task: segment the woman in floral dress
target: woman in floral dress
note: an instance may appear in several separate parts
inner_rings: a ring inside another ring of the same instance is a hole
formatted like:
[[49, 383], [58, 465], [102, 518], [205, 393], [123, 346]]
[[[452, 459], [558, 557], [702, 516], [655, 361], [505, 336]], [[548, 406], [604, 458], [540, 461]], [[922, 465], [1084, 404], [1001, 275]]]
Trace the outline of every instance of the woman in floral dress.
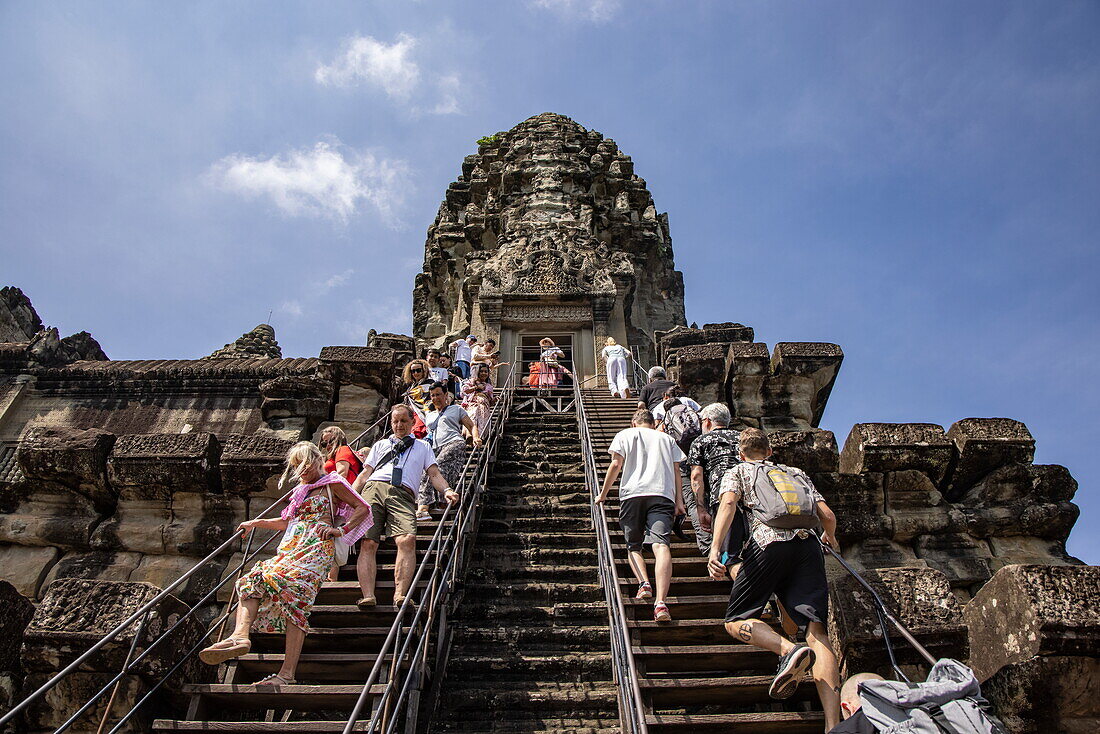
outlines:
[[[316, 597], [335, 555], [334, 538], [345, 537], [350, 544], [356, 542], [373, 524], [369, 505], [337, 472], [325, 474], [323, 470], [324, 459], [316, 444], [304, 440], [294, 445], [288, 453], [280, 487], [290, 477], [298, 483], [279, 519], [259, 518], [243, 522], [237, 529], [248, 533], [256, 529], [286, 530], [275, 556], [259, 563], [237, 582], [238, 605], [234, 631], [229, 637], [201, 650], [200, 659], [209, 664], [217, 664], [247, 653], [251, 649], [250, 632], [286, 633], [284, 660], [279, 672], [263, 679], [256, 685], [279, 685], [295, 683], [294, 675], [306, 634], [310, 631], [309, 616]], [[339, 518], [346, 518], [346, 523], [339, 527]], [[337, 507], [330, 505], [330, 494]]]
[[491, 368], [489, 364], [481, 363], [474, 366], [474, 374], [463, 383], [463, 407], [477, 426], [480, 433], [484, 436], [488, 423], [492, 407], [496, 401], [493, 395], [494, 390], [491, 377]]

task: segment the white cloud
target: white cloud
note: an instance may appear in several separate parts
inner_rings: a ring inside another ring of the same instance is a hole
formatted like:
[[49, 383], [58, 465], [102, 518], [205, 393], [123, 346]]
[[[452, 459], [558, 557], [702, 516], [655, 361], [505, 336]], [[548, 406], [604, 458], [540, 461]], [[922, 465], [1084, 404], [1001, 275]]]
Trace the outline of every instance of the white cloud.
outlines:
[[402, 32], [394, 43], [388, 44], [368, 36], [353, 37], [346, 42], [343, 53], [332, 64], [319, 66], [314, 75], [320, 84], [347, 87], [363, 82], [382, 88], [389, 97], [401, 100], [407, 99], [419, 83], [420, 71], [418, 64], [410, 58], [410, 54], [417, 45], [417, 39]]
[[395, 213], [403, 203], [408, 187], [409, 166], [402, 160], [381, 158], [369, 151], [356, 151], [344, 148], [337, 140], [317, 142], [312, 148], [296, 150], [267, 158], [235, 154], [222, 159], [213, 165], [210, 172], [211, 179], [222, 188], [250, 198], [268, 198], [285, 214], [292, 216], [322, 216], [345, 222], [358, 211], [364, 202], [369, 203], [391, 225], [396, 224]]
[[432, 114], [455, 114], [460, 112], [459, 97], [461, 93], [461, 82], [458, 74], [449, 74], [439, 78], [436, 85], [439, 90], [439, 100], [432, 110]]
[[280, 311], [296, 318], [301, 316], [303, 312], [302, 304], [296, 300], [289, 300], [282, 303], [279, 308]]
[[531, 0], [534, 6], [550, 10], [563, 17], [571, 19], [579, 19], [599, 23], [608, 21], [617, 13], [621, 6], [621, 0]]
[[455, 114], [460, 112], [459, 99], [463, 86], [457, 73], [422, 72], [420, 63], [414, 58], [423, 40], [402, 32], [392, 44], [367, 36], [353, 36], [346, 41], [340, 54], [329, 64], [323, 64], [316, 69], [315, 78], [318, 83], [327, 86], [350, 88], [361, 84], [381, 90], [393, 101], [409, 106], [411, 112], [420, 113], [426, 110], [434, 114]]

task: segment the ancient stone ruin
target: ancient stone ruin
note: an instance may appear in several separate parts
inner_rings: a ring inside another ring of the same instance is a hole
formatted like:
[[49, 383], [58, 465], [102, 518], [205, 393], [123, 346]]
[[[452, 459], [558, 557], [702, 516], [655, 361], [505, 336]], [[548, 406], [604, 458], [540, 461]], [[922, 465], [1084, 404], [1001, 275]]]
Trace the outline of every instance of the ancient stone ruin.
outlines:
[[[733, 322], [687, 326], [682, 275], [675, 270], [667, 215], [658, 213], [644, 181], [613, 141], [560, 115], [546, 113], [483, 140], [448, 189], [425, 243], [424, 271], [415, 278], [413, 336], [371, 332], [366, 346], [326, 346], [314, 357], [283, 357], [272, 327], [263, 324], [204, 357], [186, 360], [110, 360], [87, 331], [61, 339], [15, 286], [0, 290], [0, 598], [0, 712], [231, 536], [235, 526], [281, 496], [275, 482], [288, 446], [336, 423], [351, 437], [376, 435], [375, 421], [401, 398], [400, 369], [413, 356], [469, 333], [498, 339], [504, 358], [548, 335], [567, 348], [580, 378], [595, 387], [603, 377], [597, 355], [608, 335], [632, 349], [643, 367], [660, 363], [699, 403], [725, 402], [738, 426], [768, 430], [780, 461], [806, 469], [839, 516], [843, 556], [860, 570], [919, 639], [935, 653], [968, 661], [985, 681], [984, 690], [1013, 732], [1096, 731], [1100, 726], [1100, 642], [1100, 571], [1068, 556], [1064, 544], [1077, 518], [1076, 483], [1065, 467], [1033, 464], [1035, 441], [1025, 425], [1009, 418], [964, 418], [951, 425], [860, 423], [842, 441], [819, 426], [845, 355], [830, 343], [759, 342], [753, 328]], [[607, 632], [572, 414], [550, 418], [520, 417], [511, 425], [493, 473], [478, 552], [471, 561], [469, 606], [461, 613], [443, 730], [460, 730], [469, 715], [508, 731], [524, 730], [534, 719], [502, 718], [500, 711], [537, 711], [546, 732], [618, 727]], [[744, 714], [726, 711], [748, 675], [712, 650], [730, 644], [719, 624], [722, 591], [685, 551], [676, 561], [677, 624], [662, 630], [632, 619], [651, 731], [720, 730]], [[832, 565], [831, 633], [846, 672], [887, 669], [882, 639], [865, 591]], [[111, 678], [138, 631], [132, 629], [31, 711], [16, 729], [39, 732], [55, 729], [79, 701]], [[186, 686], [211, 682], [210, 670], [186, 665], [129, 731], [148, 730], [154, 717], [184, 717]], [[132, 705], [194, 641], [199, 627], [188, 628], [124, 682], [119, 699]], [[241, 558], [238, 554], [204, 568], [156, 611], [160, 625], [199, 599]], [[624, 425], [626, 411], [601, 394], [587, 397], [602, 426], [601, 441]], [[772, 711], [761, 704], [758, 714], [805, 727], [820, 725], [809, 711]], [[336, 587], [328, 619], [349, 629], [346, 593]], [[721, 667], [725, 678], [678, 679], [702, 663]], [[919, 675], [921, 661], [899, 640], [902, 665]], [[220, 613], [225, 589], [203, 607], [203, 622]], [[95, 731], [99, 716], [78, 723], [74, 731]]]

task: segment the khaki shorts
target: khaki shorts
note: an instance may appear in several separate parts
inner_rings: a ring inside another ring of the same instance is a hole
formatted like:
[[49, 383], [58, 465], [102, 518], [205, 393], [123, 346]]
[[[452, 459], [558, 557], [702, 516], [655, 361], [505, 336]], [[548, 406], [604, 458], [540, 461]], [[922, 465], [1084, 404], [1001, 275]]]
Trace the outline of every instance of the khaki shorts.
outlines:
[[364, 539], [379, 541], [383, 536], [391, 538], [402, 535], [416, 533], [416, 501], [412, 492], [406, 487], [397, 488], [387, 482], [379, 481], [367, 481], [360, 492], [371, 508], [374, 525], [364, 534]]

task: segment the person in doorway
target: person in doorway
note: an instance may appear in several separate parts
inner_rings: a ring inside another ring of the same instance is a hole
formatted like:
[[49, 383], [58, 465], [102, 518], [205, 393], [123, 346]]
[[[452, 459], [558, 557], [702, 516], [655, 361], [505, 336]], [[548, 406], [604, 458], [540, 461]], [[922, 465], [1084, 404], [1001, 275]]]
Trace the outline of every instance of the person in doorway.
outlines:
[[[596, 502], [604, 503], [614, 483], [621, 473], [619, 523], [625, 537], [631, 569], [639, 583], [636, 599], [654, 598], [654, 620], [661, 622], [671, 621], [671, 617], [666, 601], [671, 578], [672, 568], [669, 538], [674, 516], [684, 514], [680, 464], [685, 458], [681, 450], [670, 437], [656, 430], [651, 412], [640, 408], [633, 417], [631, 427], [616, 434], [609, 448], [612, 459]], [[654, 567], [655, 591], [649, 580], [643, 550], [645, 544], [650, 545], [655, 561]]]
[[[703, 556], [709, 556], [712, 539], [713, 518], [718, 509], [721, 482], [727, 471], [739, 462], [738, 431], [729, 428], [731, 417], [728, 407], [721, 403], [713, 403], [704, 407], [700, 413], [702, 435], [693, 441], [685, 462], [690, 469], [690, 491], [686, 489], [684, 493], [685, 508], [695, 530], [697, 544]], [[721, 557], [727, 567], [739, 563], [739, 552], [747, 535], [747, 526], [744, 520], [744, 513], [738, 513], [733, 522], [733, 529], [723, 541], [725, 556]]]
[[638, 407], [653, 410], [663, 401], [663, 397], [668, 388], [676, 384], [667, 378], [665, 369], [659, 366], [655, 366], [650, 368], [647, 374], [649, 382], [640, 389]]
[[606, 340], [606, 345], [601, 352], [606, 364], [606, 375], [610, 392], [614, 397], [630, 398], [629, 375], [628, 361], [631, 356], [629, 351], [623, 346], [618, 344], [614, 338], [609, 336]]
[[[296, 668], [306, 636], [310, 631], [309, 618], [316, 596], [335, 556], [334, 538], [343, 536], [353, 543], [373, 526], [369, 504], [337, 473], [324, 474], [324, 459], [319, 448], [311, 442], [301, 441], [288, 450], [284, 472], [279, 482], [281, 488], [289, 479], [297, 483], [280, 518], [259, 518], [242, 522], [237, 529], [247, 534], [257, 529], [286, 531], [275, 555], [256, 564], [251, 571], [237, 580], [236, 589], [239, 600], [234, 629], [230, 636], [200, 651], [199, 658], [207, 664], [216, 665], [250, 652], [252, 632], [285, 633], [285, 654], [279, 671], [256, 682], [256, 686], [276, 686], [294, 684]], [[333, 520], [342, 515], [347, 518], [343, 527], [337, 527]]]
[[[475, 448], [482, 446], [482, 438], [478, 427], [460, 405], [453, 403], [444, 383], [436, 382], [429, 388], [434, 410], [427, 414], [428, 440], [433, 450], [439, 470], [449, 486], [457, 486], [467, 458], [467, 445], [463, 432], [464, 428], [471, 434]], [[421, 481], [418, 497], [417, 521], [430, 521], [429, 507], [438, 501], [437, 491], [431, 483], [430, 476], [426, 473]]]
[[[714, 522], [714, 537], [724, 537], [739, 509], [750, 517], [750, 538], [744, 549], [742, 566], [734, 579], [725, 619], [726, 632], [739, 640], [770, 651], [780, 656], [778, 671], [768, 691], [771, 698], [784, 699], [793, 695], [807, 670], [811, 671], [825, 715], [827, 731], [839, 723], [839, 676], [837, 660], [827, 635], [828, 593], [821, 542], [836, 548], [836, 517], [803, 471], [765, 461], [772, 453], [766, 433], [758, 429], [744, 429], [739, 436], [740, 463], [728, 471], [722, 481], [720, 506]], [[766, 481], [770, 490], [789, 503], [789, 497], [804, 493], [816, 513], [824, 532], [819, 540], [810, 529], [781, 529], [762, 520], [763, 502], [757, 492]], [[797, 644], [776, 632], [759, 618], [774, 593], [789, 617], [805, 635], [807, 644]], [[715, 580], [725, 579], [726, 571], [719, 544], [712, 543], [707, 567]]]
[[[345, 432], [338, 426], [333, 425], [323, 429], [319, 439], [319, 447], [325, 460], [324, 469], [325, 474], [335, 472], [345, 479], [350, 485], [354, 483], [362, 469], [362, 463], [358, 456], [348, 443]], [[338, 580], [339, 565], [334, 562], [328, 577], [330, 581]]]
[[885, 680], [880, 676], [873, 673], [859, 673], [848, 678], [842, 687], [840, 693], [840, 708], [843, 721], [831, 729], [827, 734], [875, 734], [877, 729], [862, 710], [862, 703], [860, 698], [859, 685], [864, 682]]
[[408, 593], [415, 566], [416, 500], [422, 478], [426, 473], [435, 489], [444, 494], [447, 503], [456, 503], [460, 497], [449, 485], [441, 473], [431, 447], [426, 441], [413, 438], [411, 434], [416, 414], [407, 404], [393, 406], [390, 416], [392, 436], [381, 439], [372, 446], [354, 488], [362, 494], [370, 506], [375, 523], [366, 533], [360, 545], [357, 569], [362, 596], [357, 602], [358, 607], [365, 610], [377, 604], [375, 590], [377, 570], [376, 557], [378, 547], [383, 535], [393, 539], [396, 544], [394, 606], [401, 605]]
[[472, 357], [472, 352], [478, 340], [476, 336], [471, 334], [464, 339], [457, 339], [449, 345], [454, 355], [454, 366], [460, 371], [462, 380], [469, 377]]
[[558, 362], [566, 358], [565, 354], [555, 343], [551, 338], [547, 337], [540, 340], [539, 344], [541, 349], [540, 356], [540, 365], [538, 383], [539, 387], [559, 387], [563, 374], [572, 374]]

